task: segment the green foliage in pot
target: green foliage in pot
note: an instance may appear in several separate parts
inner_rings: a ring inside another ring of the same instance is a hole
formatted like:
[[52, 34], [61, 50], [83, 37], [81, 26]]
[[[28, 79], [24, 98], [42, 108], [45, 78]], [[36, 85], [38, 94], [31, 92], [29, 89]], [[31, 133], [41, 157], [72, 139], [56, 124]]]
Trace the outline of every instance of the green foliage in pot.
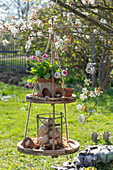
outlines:
[[34, 83], [37, 77], [38, 78], [43, 78], [47, 80], [50, 80], [48, 79], [52, 78], [52, 70], [54, 74], [54, 78], [55, 78], [58, 85], [61, 85], [62, 76], [66, 76], [67, 75], [67, 71], [66, 70], [62, 70], [58, 60], [59, 59], [55, 57], [55, 60], [52, 67], [52, 63], [48, 60], [47, 59], [46, 60], [47, 56], [45, 53], [40, 60], [39, 58], [35, 56], [29, 57], [27, 59], [29, 67], [30, 65], [30, 70], [29, 72], [35, 75], [32, 79], [28, 79], [28, 84], [30, 87], [30, 83]]

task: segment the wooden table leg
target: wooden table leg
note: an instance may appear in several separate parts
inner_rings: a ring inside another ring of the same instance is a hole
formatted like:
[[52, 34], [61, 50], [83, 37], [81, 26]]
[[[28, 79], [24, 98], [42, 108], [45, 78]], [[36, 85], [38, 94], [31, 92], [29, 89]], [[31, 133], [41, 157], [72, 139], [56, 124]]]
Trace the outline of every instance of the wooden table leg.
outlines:
[[25, 134], [24, 138], [26, 138], [28, 129], [28, 125], [30, 113], [31, 106], [31, 102], [30, 101], [28, 112], [28, 114], [26, 126]]
[[52, 104], [53, 108], [53, 144], [52, 149], [55, 150], [55, 135], [54, 137], [55, 131], [55, 104]]
[[68, 140], [68, 136], [67, 123], [67, 119], [66, 108], [66, 104], [64, 102], [64, 106], [65, 118], [65, 123], [66, 135], [67, 140]]

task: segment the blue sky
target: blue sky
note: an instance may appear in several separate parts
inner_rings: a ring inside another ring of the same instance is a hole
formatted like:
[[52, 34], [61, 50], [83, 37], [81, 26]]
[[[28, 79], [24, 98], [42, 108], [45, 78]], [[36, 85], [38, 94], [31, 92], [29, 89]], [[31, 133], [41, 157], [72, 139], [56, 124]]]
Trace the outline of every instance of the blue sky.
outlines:
[[[19, 0], [0, 0], [0, 14], [0, 19], [3, 19], [5, 14], [8, 14], [9, 17], [16, 16], [18, 12], [16, 7], [17, 5], [17, 3], [15, 3]], [[47, 3], [48, 0], [41, 0], [41, 4], [43, 4], [45, 1]], [[24, 3], [24, 0], [20, 0], [20, 2]], [[11, 7], [9, 9], [5, 10], [6, 8], [7, 7]], [[1, 7], [3, 4], [4, 6], [5, 7]]]

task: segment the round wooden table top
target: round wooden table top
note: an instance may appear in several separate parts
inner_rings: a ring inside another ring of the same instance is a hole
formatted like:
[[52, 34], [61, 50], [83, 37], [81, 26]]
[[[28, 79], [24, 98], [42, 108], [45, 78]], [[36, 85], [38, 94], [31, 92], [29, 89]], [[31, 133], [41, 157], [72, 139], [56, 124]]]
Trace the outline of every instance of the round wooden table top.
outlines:
[[49, 150], [35, 149], [25, 148], [21, 145], [22, 141], [17, 144], [17, 150], [22, 153], [33, 155], [44, 156], [51, 156], [53, 157], [61, 155], [65, 155], [74, 153], [79, 150], [80, 144], [78, 142], [71, 139], [69, 139], [68, 142], [70, 147], [69, 148], [65, 148], [54, 150]]
[[26, 94], [26, 101], [35, 103], [39, 103], [54, 104], [60, 104], [67, 103], [71, 103], [76, 101], [76, 95], [73, 94], [71, 97], [61, 97], [57, 98], [45, 97], [39, 97], [35, 95], [33, 96], [32, 94], [28, 94], [27, 96]]

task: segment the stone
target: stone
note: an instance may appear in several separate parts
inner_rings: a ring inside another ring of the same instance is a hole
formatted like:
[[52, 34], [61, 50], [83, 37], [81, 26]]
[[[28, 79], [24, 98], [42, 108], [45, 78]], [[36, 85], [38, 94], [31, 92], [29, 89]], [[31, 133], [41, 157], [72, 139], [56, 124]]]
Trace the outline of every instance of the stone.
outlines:
[[79, 158], [80, 162], [80, 166], [81, 164], [83, 167], [84, 163], [84, 156], [79, 154], [78, 160]]
[[77, 155], [81, 156], [83, 156], [87, 155], [87, 151], [85, 150], [86, 151], [82, 151]]
[[63, 163], [63, 167], [68, 167], [72, 164], [70, 163], [72, 162], [68, 161]]
[[101, 163], [108, 163], [113, 160], [113, 146], [111, 145], [96, 145], [92, 146], [89, 146], [83, 151], [78, 154], [77, 157], [74, 157], [74, 161], [72, 163], [69, 161], [63, 163], [62, 170], [63, 170], [63, 168], [71, 170], [84, 170], [84, 167], [88, 168], [95, 167], [96, 164]]
[[108, 155], [107, 159], [107, 163], [109, 163], [112, 159], [113, 161], [113, 150], [111, 150]]
[[103, 163], [108, 163], [108, 159], [107, 159], [109, 152], [107, 149], [103, 149], [98, 153], [101, 158]]
[[90, 153], [94, 155], [98, 154], [100, 151], [100, 149], [98, 147], [97, 149], [91, 150]]
[[90, 166], [91, 161], [90, 163], [89, 163], [86, 157], [85, 157], [83, 161], [83, 166], [86, 167]]
[[89, 155], [87, 156], [86, 157], [87, 160], [90, 164], [93, 159], [93, 156]]
[[73, 165], [74, 164], [75, 165], [79, 164], [80, 166], [80, 159], [78, 157], [74, 157]]
[[96, 149], [100, 146], [99, 145], [97, 146], [98, 145], [94, 145], [92, 146], [88, 146], [87, 149], [94, 150], [92, 149]]

